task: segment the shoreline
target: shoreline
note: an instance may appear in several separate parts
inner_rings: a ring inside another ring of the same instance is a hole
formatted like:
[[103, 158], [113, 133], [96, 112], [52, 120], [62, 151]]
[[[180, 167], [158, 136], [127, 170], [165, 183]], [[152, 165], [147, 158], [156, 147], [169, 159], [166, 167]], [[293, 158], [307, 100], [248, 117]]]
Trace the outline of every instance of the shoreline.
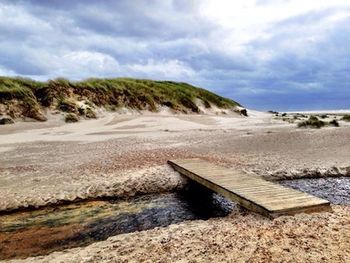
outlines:
[[330, 114], [334, 115], [339, 114], [350, 114], [350, 109], [341, 109], [339, 110], [311, 110], [293, 111], [281, 111], [281, 113], [284, 112], [290, 114], [298, 114], [296, 113], [305, 114]]

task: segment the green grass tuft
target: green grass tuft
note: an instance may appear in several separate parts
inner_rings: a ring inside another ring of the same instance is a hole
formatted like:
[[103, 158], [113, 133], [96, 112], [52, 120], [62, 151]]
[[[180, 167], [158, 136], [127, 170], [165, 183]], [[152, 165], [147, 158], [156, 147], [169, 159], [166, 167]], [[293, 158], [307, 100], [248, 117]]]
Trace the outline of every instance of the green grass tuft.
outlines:
[[332, 119], [329, 123], [330, 126], [339, 127], [340, 126], [338, 121], [335, 119], [333, 121]]
[[65, 112], [76, 113], [78, 112], [78, 108], [75, 102], [65, 98], [60, 98], [58, 102], [57, 108], [62, 111]]
[[317, 128], [321, 128], [325, 126], [329, 126], [338, 127], [340, 126], [337, 120], [335, 119], [334, 119], [329, 122], [327, 122], [320, 120], [315, 116], [313, 116], [311, 115], [308, 120], [298, 123], [298, 127], [302, 127]]
[[65, 122], [70, 123], [78, 122], [79, 120], [78, 116], [74, 113], [68, 113], [65, 117]]
[[346, 114], [348, 115], [344, 115], [341, 120], [345, 121], [350, 122], [350, 115]]
[[316, 128], [320, 128], [324, 127], [326, 123], [325, 122], [320, 120], [315, 116], [310, 116], [308, 120], [298, 123], [298, 127], [305, 127]]

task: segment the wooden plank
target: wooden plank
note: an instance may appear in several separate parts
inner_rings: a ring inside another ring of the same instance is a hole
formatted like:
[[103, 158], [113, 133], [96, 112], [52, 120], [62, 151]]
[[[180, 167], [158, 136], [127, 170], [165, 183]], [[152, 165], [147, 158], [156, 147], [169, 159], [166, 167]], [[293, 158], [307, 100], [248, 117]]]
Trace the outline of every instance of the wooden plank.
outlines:
[[248, 209], [262, 214], [266, 216], [273, 217], [283, 215], [291, 215], [302, 212], [311, 212], [330, 211], [330, 203], [327, 201], [302, 192], [266, 181], [259, 177], [249, 175], [223, 167], [218, 166], [197, 158], [191, 159], [169, 160], [168, 162], [175, 170], [194, 181], [226, 197]]
[[169, 161], [169, 165], [170, 163], [175, 169], [175, 170], [193, 180], [216, 192], [233, 201], [241, 205], [246, 208], [257, 212], [262, 214], [266, 216], [270, 216], [267, 210], [257, 204], [255, 204], [244, 198], [215, 184], [210, 181], [195, 175], [184, 168], [180, 166], [179, 166], [173, 161]]

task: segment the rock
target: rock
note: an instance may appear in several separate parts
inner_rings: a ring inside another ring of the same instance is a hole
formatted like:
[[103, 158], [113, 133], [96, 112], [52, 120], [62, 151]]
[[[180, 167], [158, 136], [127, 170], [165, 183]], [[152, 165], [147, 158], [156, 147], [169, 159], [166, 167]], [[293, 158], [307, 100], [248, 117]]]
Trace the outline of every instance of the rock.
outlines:
[[14, 120], [12, 118], [8, 117], [4, 117], [0, 118], [0, 125], [13, 124], [14, 122]]
[[248, 116], [247, 110], [245, 109], [241, 109], [240, 113], [242, 114], [240, 115]]
[[239, 113], [239, 114], [244, 116], [248, 116], [247, 109], [246, 109], [242, 107], [236, 107], [235, 110], [235, 112]]

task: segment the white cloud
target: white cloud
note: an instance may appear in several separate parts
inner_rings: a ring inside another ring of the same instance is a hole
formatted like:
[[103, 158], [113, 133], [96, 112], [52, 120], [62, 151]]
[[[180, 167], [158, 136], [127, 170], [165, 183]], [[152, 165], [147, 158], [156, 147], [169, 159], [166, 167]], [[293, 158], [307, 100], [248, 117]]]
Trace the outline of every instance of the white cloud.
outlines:
[[14, 76], [16, 75], [14, 71], [13, 70], [9, 70], [1, 66], [0, 67], [0, 76]]
[[5, 5], [0, 4], [0, 26], [1, 30], [4, 30], [10, 26], [13, 31], [21, 33], [34, 33], [36, 30], [36, 33], [43, 33], [52, 30], [50, 23], [37, 18], [29, 13], [23, 8], [21, 6]]
[[78, 79], [97, 76], [103, 77], [114, 76], [120, 71], [120, 65], [114, 58], [109, 55], [97, 52], [85, 51], [74, 51], [66, 54], [61, 57], [55, 56], [52, 63], [55, 69], [52, 75], [57, 76], [61, 76], [68, 77], [74, 79]]
[[127, 66], [130, 70], [137, 74], [141, 74], [145, 77], [153, 78], [180, 79], [186, 79], [194, 75], [195, 73], [191, 67], [183, 62], [176, 60], [165, 60], [157, 61], [150, 59], [144, 64], [135, 64]]
[[222, 26], [226, 28], [239, 29], [250, 29], [254, 27], [264, 26], [313, 11], [319, 11], [330, 8], [339, 7], [350, 7], [350, 2], [347, 0], [335, 0], [331, 1], [327, 0], [320, 0], [316, 1], [312, 0], [296, 0], [274, 1], [269, 1], [265, 4], [259, 4], [260, 1], [256, 0], [235, 1], [227, 0], [207, 0], [201, 7], [201, 13]]
[[[350, 14], [350, 10], [341, 10], [341, 8], [350, 7], [350, 1], [346, 0], [336, 0], [332, 1], [326, 0], [296, 0], [274, 1], [261, 1], [266, 3], [266, 5], [257, 0], [233, 1], [229, 0], [207, 0], [202, 5], [200, 9], [201, 14], [221, 27], [221, 42], [220, 46], [228, 51], [235, 53], [244, 51], [247, 44], [257, 39], [267, 39], [274, 36], [274, 32], [270, 29], [277, 23], [283, 21], [312, 12], [318, 12], [332, 8], [340, 8], [331, 14], [330, 18], [323, 21], [322, 25], [318, 25], [319, 29], [323, 28], [326, 29], [336, 21], [348, 18]], [[303, 26], [318, 26], [308, 23]]]

